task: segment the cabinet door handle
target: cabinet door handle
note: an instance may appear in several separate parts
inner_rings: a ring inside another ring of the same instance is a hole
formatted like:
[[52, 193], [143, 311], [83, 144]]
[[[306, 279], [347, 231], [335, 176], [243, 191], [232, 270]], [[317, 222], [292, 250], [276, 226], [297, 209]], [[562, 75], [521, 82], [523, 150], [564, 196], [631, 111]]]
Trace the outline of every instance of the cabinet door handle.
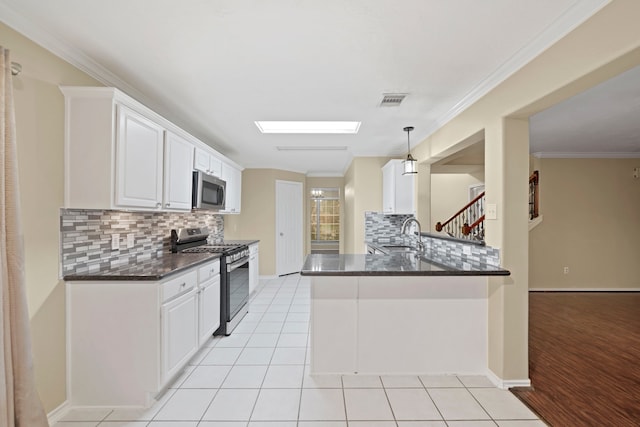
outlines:
[[185, 287], [186, 286], [186, 282], [184, 283], [183, 283], [179, 286], [181, 287]]
[[170, 203], [166, 203], [165, 206], [168, 207], [170, 206]]
[[156, 203], [156, 208], [160, 208], [161, 207], [161, 203], [157, 202], [159, 203]]

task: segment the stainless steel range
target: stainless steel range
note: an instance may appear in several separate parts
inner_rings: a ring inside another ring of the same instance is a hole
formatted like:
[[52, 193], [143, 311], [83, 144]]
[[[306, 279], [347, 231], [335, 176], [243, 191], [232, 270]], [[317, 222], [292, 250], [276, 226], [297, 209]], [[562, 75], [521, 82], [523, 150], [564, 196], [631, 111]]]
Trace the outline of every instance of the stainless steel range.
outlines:
[[207, 228], [186, 228], [182, 229], [171, 230], [171, 251], [185, 253], [220, 253], [221, 295], [221, 311], [220, 326], [213, 335], [230, 335], [237, 325], [248, 312], [249, 288], [249, 250], [247, 245], [227, 244], [223, 243], [213, 244], [206, 244], [209, 233]]

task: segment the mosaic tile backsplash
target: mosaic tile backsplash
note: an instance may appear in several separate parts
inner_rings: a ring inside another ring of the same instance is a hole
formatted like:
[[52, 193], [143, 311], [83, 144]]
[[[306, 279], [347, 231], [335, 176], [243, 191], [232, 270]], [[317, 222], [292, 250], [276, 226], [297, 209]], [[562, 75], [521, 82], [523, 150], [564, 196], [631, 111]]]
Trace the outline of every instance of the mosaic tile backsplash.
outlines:
[[[221, 215], [205, 212], [174, 213], [170, 212], [140, 212], [105, 210], [60, 209], [61, 253], [62, 274], [90, 272], [102, 268], [111, 267], [150, 259], [170, 250], [170, 230], [175, 228], [194, 227], [207, 227], [210, 231], [209, 241], [220, 242], [224, 240], [224, 221]], [[111, 250], [112, 234], [119, 233], [120, 250]], [[127, 236], [130, 232], [134, 234], [134, 246], [127, 249]]]
[[410, 214], [386, 214], [379, 212], [371, 212], [367, 211], [365, 214], [365, 241], [371, 241], [374, 239], [384, 239], [399, 236], [402, 224], [406, 219], [414, 216]]
[[454, 241], [428, 236], [422, 236], [422, 240], [425, 247], [425, 253], [429, 259], [438, 263], [464, 269], [472, 267], [478, 267], [482, 268], [489, 266], [500, 267], [500, 257], [498, 249], [483, 245], [479, 245], [475, 243], [469, 243]]
[[[469, 243], [431, 235], [423, 235], [421, 239], [424, 246], [424, 253], [427, 258], [441, 264], [457, 268], [485, 267], [489, 266], [500, 267], [500, 260], [499, 249], [494, 248], [473, 242]], [[393, 215], [376, 212], [365, 212], [365, 241], [374, 243], [401, 244], [417, 247], [418, 236], [412, 235], [400, 234], [402, 224], [405, 220], [414, 215]]]

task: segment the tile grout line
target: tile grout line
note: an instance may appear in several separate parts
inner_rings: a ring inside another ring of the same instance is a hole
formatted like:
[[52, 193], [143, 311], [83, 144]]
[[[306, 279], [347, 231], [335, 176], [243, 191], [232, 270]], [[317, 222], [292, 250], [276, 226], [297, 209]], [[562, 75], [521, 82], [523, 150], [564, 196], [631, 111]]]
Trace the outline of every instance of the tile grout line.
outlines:
[[381, 375], [379, 378], [382, 385], [382, 388], [388, 403], [394, 421], [396, 425], [396, 427], [398, 426], [398, 421], [396, 417], [395, 412], [388, 396], [386, 388], [382, 379]]
[[[420, 377], [420, 375], [418, 375], [418, 379], [423, 386], [430, 400], [433, 404], [437, 411], [443, 421], [448, 425], [440, 409], [429, 392], [429, 390], [426, 386], [423, 381]], [[457, 380], [457, 375], [456, 378]]]
[[468, 392], [472, 397], [495, 424], [498, 425], [497, 421], [493, 417], [489, 412], [481, 403], [471, 391], [470, 388], [494, 388], [492, 387], [468, 387], [463, 383]]
[[349, 427], [349, 421], [347, 409], [346, 396], [344, 385], [344, 377], [342, 374], [340, 377], [340, 381], [342, 393], [344, 409], [345, 417], [345, 422], [347, 426], [348, 427]]

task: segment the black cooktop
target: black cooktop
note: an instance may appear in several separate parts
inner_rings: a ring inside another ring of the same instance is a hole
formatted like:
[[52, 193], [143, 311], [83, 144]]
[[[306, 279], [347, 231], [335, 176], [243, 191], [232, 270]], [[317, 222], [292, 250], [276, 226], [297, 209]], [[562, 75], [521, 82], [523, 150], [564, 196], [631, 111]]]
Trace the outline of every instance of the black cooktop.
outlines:
[[209, 230], [205, 228], [191, 227], [193, 228], [171, 229], [171, 252], [176, 253], [180, 252], [185, 254], [192, 253], [219, 253], [233, 260], [248, 257], [248, 246], [246, 245], [231, 243], [218, 243], [208, 244], [207, 240], [209, 236]]

